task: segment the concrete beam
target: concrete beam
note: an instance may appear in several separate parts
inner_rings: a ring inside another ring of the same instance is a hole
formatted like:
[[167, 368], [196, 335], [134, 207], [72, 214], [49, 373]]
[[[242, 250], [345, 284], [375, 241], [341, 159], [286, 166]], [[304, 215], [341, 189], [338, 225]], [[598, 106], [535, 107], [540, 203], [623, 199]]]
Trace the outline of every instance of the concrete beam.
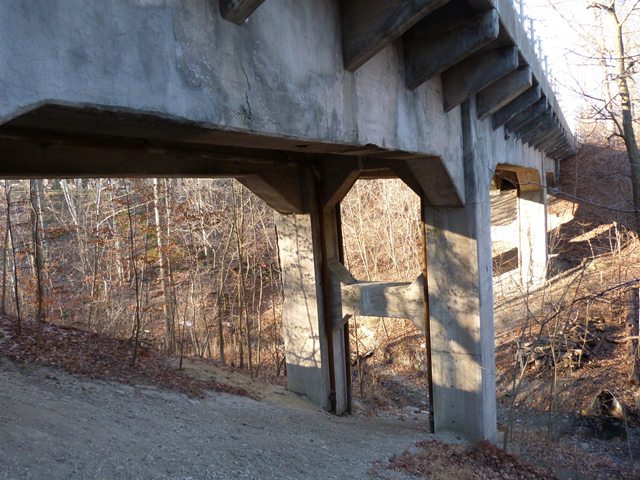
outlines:
[[356, 70], [381, 50], [399, 37], [419, 21], [434, 10], [447, 3], [450, 0], [413, 0], [409, 2], [398, 0], [341, 0], [342, 41], [344, 65], [346, 69], [352, 72]]
[[220, 0], [219, 3], [220, 13], [223, 18], [239, 25], [244, 24], [248, 18], [265, 0]]
[[546, 98], [541, 98], [541, 99], [515, 116], [509, 121], [506, 124], [505, 128], [511, 132], [515, 132], [522, 127], [548, 110], [549, 106]]
[[541, 133], [545, 133], [554, 128], [557, 124], [557, 120], [552, 110], [550, 108], [548, 111], [541, 115], [524, 130], [521, 130], [520, 135], [521, 141], [524, 143], [528, 143], [534, 138], [538, 137]]
[[342, 285], [342, 303], [344, 315], [359, 315], [403, 319], [409, 319], [421, 332], [425, 332], [425, 312], [424, 279], [421, 274], [414, 282], [358, 282]]
[[167, 147], [156, 147], [138, 143], [134, 144], [123, 141], [114, 142], [69, 137], [33, 136], [29, 135], [24, 137], [11, 133], [0, 132], [0, 158], [11, 158], [13, 161], [0, 161], [0, 177], [8, 178], [137, 177], [236, 177], [255, 174], [292, 175], [296, 167], [278, 159], [238, 154]]
[[566, 158], [575, 154], [575, 148], [571, 145], [567, 144], [566, 146], [557, 149], [547, 154], [548, 157], [554, 160], [560, 160]]
[[535, 169], [525, 168], [520, 169], [516, 170], [516, 174], [518, 183], [518, 189], [519, 193], [526, 192], [538, 192], [543, 190], [543, 186], [539, 172]]
[[539, 86], [534, 86], [496, 112], [494, 114], [492, 118], [492, 125], [495, 130], [505, 124], [517, 115], [537, 102], [541, 97], [541, 90]]
[[557, 153], [558, 151], [566, 149], [571, 147], [570, 143], [569, 142], [566, 138], [559, 139], [561, 140], [555, 145], [551, 148], [546, 152], [550, 155]]
[[551, 135], [559, 131], [559, 123], [557, 117], [552, 114], [552, 118], [548, 121], [540, 126], [536, 131], [527, 136], [523, 136], [523, 142], [527, 143], [531, 146], [533, 146], [542, 139], [547, 138]]
[[524, 66], [505, 76], [477, 94], [476, 100], [477, 104], [478, 118], [483, 120], [507, 105], [531, 88], [533, 79], [531, 70], [528, 66]]
[[561, 126], [557, 126], [557, 128], [549, 132], [544, 136], [539, 139], [533, 143], [534, 148], [544, 151], [551, 144], [564, 136], [565, 132], [562, 130]]
[[532, 191], [539, 191], [543, 189], [540, 174], [538, 170], [534, 168], [522, 167], [510, 165], [498, 165], [496, 168], [496, 174], [499, 178], [506, 179], [512, 184], [517, 186], [519, 192], [523, 191], [527, 192]]
[[476, 54], [442, 73], [444, 109], [448, 112], [491, 84], [518, 68], [518, 50], [514, 47], [506, 47]]
[[406, 81], [408, 88], [413, 89], [458, 63], [496, 39], [499, 33], [499, 19], [496, 11], [492, 10], [485, 13], [452, 19], [443, 20], [427, 18], [411, 29], [403, 38], [405, 54]]
[[552, 120], [553, 116], [553, 112], [550, 108], [545, 111], [539, 115], [534, 117], [530, 120], [516, 128], [512, 131], [521, 139], [526, 135], [530, 135], [531, 133], [536, 132], [539, 127], [546, 124]]
[[566, 133], [563, 131], [559, 131], [557, 135], [551, 137], [547, 140], [542, 143], [544, 144], [540, 146], [540, 149], [545, 152], [548, 152], [556, 148], [560, 144], [566, 141]]

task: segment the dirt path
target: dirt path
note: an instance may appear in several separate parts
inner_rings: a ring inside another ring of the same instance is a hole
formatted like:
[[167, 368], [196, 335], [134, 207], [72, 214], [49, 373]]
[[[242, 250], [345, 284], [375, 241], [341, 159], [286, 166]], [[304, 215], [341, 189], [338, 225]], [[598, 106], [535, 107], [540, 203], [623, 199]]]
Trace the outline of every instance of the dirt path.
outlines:
[[280, 401], [277, 392], [262, 402], [227, 394], [211, 393], [203, 400], [193, 400], [181, 394], [145, 386], [133, 386], [85, 379], [52, 368], [24, 366], [0, 358], [0, 479], [232, 479], [241, 478], [264, 479], [349, 479], [372, 478], [370, 472], [374, 459], [384, 460], [427, 438], [425, 422], [363, 417], [334, 417], [297, 399], [290, 401], [283, 389]]

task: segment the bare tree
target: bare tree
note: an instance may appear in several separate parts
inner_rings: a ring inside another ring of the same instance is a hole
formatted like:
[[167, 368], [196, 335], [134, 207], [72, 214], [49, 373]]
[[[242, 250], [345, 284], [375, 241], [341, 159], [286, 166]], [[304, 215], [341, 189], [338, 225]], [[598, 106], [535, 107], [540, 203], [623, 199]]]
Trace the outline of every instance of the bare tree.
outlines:
[[607, 57], [611, 63], [612, 72], [607, 72], [607, 76], [615, 83], [618, 90], [607, 98], [603, 108], [608, 113], [616, 128], [616, 134], [623, 140], [627, 153], [631, 171], [631, 179], [636, 228], [640, 230], [640, 156], [636, 140], [631, 93], [629, 86], [635, 67], [637, 55], [630, 55], [625, 46], [625, 36], [631, 34], [625, 30], [625, 24], [632, 16], [636, 10], [638, 1], [620, 15], [618, 10], [623, 10], [628, 2], [612, 0], [607, 2], [592, 2], [588, 8], [596, 9], [604, 14], [603, 23], [605, 23], [604, 35], [609, 36], [610, 42], [603, 42], [604, 45], [611, 43], [610, 51], [606, 46], [601, 53], [605, 57], [602, 64], [607, 64]]

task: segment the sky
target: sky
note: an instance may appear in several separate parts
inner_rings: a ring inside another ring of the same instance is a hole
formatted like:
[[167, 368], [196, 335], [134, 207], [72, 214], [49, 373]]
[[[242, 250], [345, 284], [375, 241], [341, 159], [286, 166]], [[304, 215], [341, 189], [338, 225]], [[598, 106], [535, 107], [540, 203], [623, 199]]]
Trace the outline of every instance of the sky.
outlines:
[[[596, 40], [585, 36], [583, 25], [596, 25], [593, 10], [586, 9], [591, 0], [525, 0], [524, 14], [533, 18], [536, 35], [541, 39], [543, 54], [547, 56], [551, 71], [558, 84], [558, 99], [566, 119], [574, 132], [577, 124], [576, 119], [585, 102], [584, 97], [578, 92], [582, 89], [597, 96], [602, 82], [602, 70], [580, 56], [587, 52], [582, 45], [592, 43]], [[552, 3], [557, 6], [554, 10]]]

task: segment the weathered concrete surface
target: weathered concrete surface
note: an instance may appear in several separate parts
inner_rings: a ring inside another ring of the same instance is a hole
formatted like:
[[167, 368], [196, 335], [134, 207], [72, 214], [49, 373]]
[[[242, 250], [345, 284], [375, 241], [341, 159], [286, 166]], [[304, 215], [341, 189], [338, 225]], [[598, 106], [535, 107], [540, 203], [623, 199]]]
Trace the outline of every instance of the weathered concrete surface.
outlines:
[[518, 67], [518, 54], [517, 49], [509, 47], [489, 51], [477, 54], [460, 63], [443, 73], [443, 100], [445, 111], [449, 111], [470, 98], [474, 95], [513, 71]]
[[463, 60], [481, 48], [487, 45], [496, 39], [499, 33], [499, 20], [496, 10], [491, 10], [477, 15], [468, 15], [452, 19], [428, 19], [415, 27], [408, 32], [404, 41], [407, 84], [409, 88], [414, 89]]
[[532, 75], [529, 67], [522, 67], [505, 76], [485, 89], [479, 92], [477, 96], [477, 101], [478, 117], [482, 120], [495, 113], [499, 110], [507, 105], [529, 89], [532, 85]]
[[495, 367], [493, 340], [492, 258], [490, 229], [489, 185], [492, 174], [489, 157], [483, 155], [483, 150], [478, 143], [475, 121], [476, 113], [472, 101], [463, 104], [463, 121], [466, 186], [466, 206], [462, 209], [438, 210], [426, 208], [429, 300], [433, 373], [433, 408], [439, 413], [435, 417], [436, 431], [447, 430], [458, 431], [473, 439], [496, 440]]
[[405, 88], [402, 70], [402, 56], [396, 44], [386, 47], [354, 74], [343, 70], [339, 11], [335, 1], [315, 0], [270, 0], [259, 7], [246, 25], [238, 26], [219, 16], [217, 1], [195, 0], [189, 2], [94, 0], [18, 0], [0, 3], [0, 64], [7, 65], [0, 79], [0, 124], [45, 101], [76, 105], [99, 105], [186, 121], [213, 128], [254, 132], [273, 136], [357, 145], [371, 144], [386, 148], [442, 156], [455, 183], [462, 184], [461, 155], [458, 146], [460, 133], [459, 112], [442, 113], [439, 78], [413, 92]]
[[[412, 90], [406, 87], [402, 43], [394, 40], [440, 2], [375, 2], [376, 9], [397, 8], [398, 16], [363, 19], [365, 36], [378, 32], [383, 43], [372, 42], [354, 73], [345, 70], [341, 11], [337, 0], [270, 0], [254, 10], [248, 22], [239, 26], [222, 18], [217, 0], [174, 1], [170, 0], [16, 0], [0, 3], [0, 64], [9, 66], [0, 78], [0, 156], [15, 161], [0, 163], [0, 174], [11, 176], [152, 175], [232, 176], [240, 179], [280, 211], [298, 214], [278, 219], [285, 292], [283, 319], [290, 388], [307, 395], [317, 404], [340, 413], [349, 411], [349, 372], [341, 286], [329, 275], [328, 263], [340, 260], [340, 241], [336, 205], [359, 173], [394, 172], [426, 198], [428, 281], [432, 331], [436, 428], [457, 430], [469, 437], [495, 439], [495, 408], [490, 229], [488, 187], [498, 163], [545, 172], [548, 160], [506, 130], [524, 126], [549, 107], [558, 115], [561, 139], [548, 145], [547, 158], [556, 159], [571, 153], [573, 146], [552, 93], [509, 0], [473, 0], [474, 13], [495, 10], [502, 26], [495, 42]], [[475, 95], [520, 66], [528, 65], [538, 84], [483, 120], [478, 120]], [[466, 3], [445, 2], [455, 16]], [[387, 287], [373, 295], [359, 291], [379, 302]], [[507, 129], [495, 123], [496, 117], [508, 119]], [[462, 58], [475, 48], [468, 45], [458, 53]], [[260, 1], [245, 1], [246, 7], [256, 7]], [[372, 3], [357, 1], [361, 9]], [[393, 298], [406, 296], [396, 289]]]
[[[527, 292], [545, 283], [548, 260], [547, 221], [546, 188], [530, 191], [520, 191], [518, 195], [519, 253], [519, 264], [523, 291]], [[539, 182], [545, 182], [544, 177]]]
[[329, 264], [339, 261], [339, 251], [342, 240], [339, 236], [335, 207], [325, 208], [315, 202], [318, 196], [312, 177], [307, 171], [305, 187], [305, 198], [311, 209], [310, 214], [294, 215], [277, 215], [278, 241], [284, 291], [284, 301], [282, 309], [282, 325], [287, 365], [288, 389], [305, 395], [315, 403], [337, 414], [350, 412], [350, 372], [344, 328], [334, 328], [343, 315], [339, 292], [340, 284], [330, 277]]
[[[318, 264], [314, 255], [314, 243], [310, 214], [300, 215], [277, 215], [276, 220], [282, 277], [285, 293], [282, 311], [282, 326], [287, 366], [287, 381], [289, 390], [305, 395], [313, 402], [328, 410], [330, 410], [327, 337], [322, 317], [322, 292], [319, 283], [321, 276]], [[315, 242], [320, 242], [316, 237]]]
[[332, 264], [331, 269], [333, 276], [340, 284], [339, 300], [342, 306], [341, 311], [333, 317], [341, 324], [347, 316], [356, 315], [403, 319], [409, 319], [420, 331], [425, 332], [425, 313], [424, 279], [421, 274], [414, 282], [359, 282], [354, 279], [342, 264]]
[[540, 100], [541, 96], [541, 91], [539, 85], [531, 88], [509, 103], [496, 112], [492, 117], [493, 127], [498, 128], [502, 126], [524, 110]]

